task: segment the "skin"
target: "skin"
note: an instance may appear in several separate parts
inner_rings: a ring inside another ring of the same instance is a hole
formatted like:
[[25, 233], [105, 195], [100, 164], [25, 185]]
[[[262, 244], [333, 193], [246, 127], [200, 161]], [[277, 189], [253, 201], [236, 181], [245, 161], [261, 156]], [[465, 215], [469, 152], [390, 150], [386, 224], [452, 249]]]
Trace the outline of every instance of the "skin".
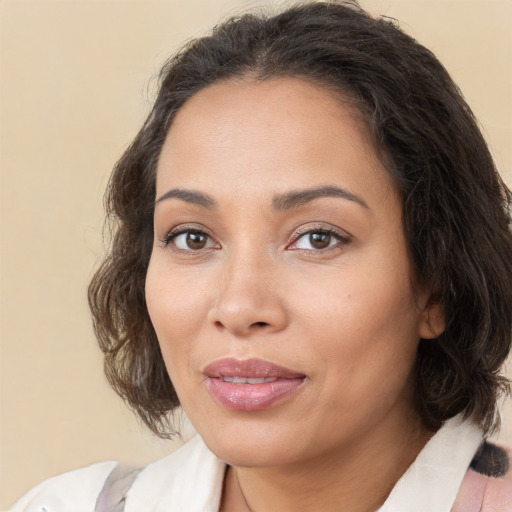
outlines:
[[[428, 303], [429, 291], [413, 284], [402, 220], [402, 204], [391, 177], [380, 164], [352, 107], [318, 86], [290, 77], [257, 82], [249, 80], [219, 83], [197, 93], [179, 111], [165, 141], [157, 171], [157, 200], [155, 211], [155, 243], [147, 275], [146, 300], [169, 374], [188, 417], [211, 450], [230, 465], [226, 476], [221, 510], [284, 511], [323, 510], [375, 511], [432, 434], [424, 429], [412, 406], [412, 372], [419, 338], [432, 338], [443, 330], [442, 314]], [[232, 411], [211, 398], [203, 368], [223, 357], [264, 359], [307, 375], [302, 385], [286, 398], [261, 411]], [[275, 208], [275, 196], [325, 186], [341, 188], [353, 196], [320, 197], [285, 208]], [[216, 207], [169, 194], [177, 188], [208, 194]], [[184, 234], [168, 239], [177, 229], [203, 231], [203, 239]], [[313, 244], [311, 232], [321, 236], [325, 246]]]

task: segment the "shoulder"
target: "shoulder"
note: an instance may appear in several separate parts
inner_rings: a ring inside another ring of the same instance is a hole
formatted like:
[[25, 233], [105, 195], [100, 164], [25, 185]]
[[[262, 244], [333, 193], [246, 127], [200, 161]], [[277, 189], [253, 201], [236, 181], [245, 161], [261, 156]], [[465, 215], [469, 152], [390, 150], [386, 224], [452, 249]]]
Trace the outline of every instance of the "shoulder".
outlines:
[[510, 448], [484, 441], [475, 455], [461, 485], [460, 490], [453, 508], [453, 512], [512, 512], [512, 453]]
[[145, 510], [156, 512], [172, 511], [178, 502], [182, 510], [199, 510], [203, 512], [217, 511], [219, 507], [226, 464], [218, 459], [207, 447], [202, 439], [197, 434], [179, 449], [168, 456], [149, 465], [141, 471], [127, 494], [126, 505], [126, 512], [138, 512]]
[[226, 465], [209, 450], [199, 436], [196, 436], [179, 449], [167, 456], [150, 464], [141, 470], [136, 469], [129, 471], [115, 461], [99, 463], [52, 478], [38, 485], [19, 500], [8, 512], [77, 512], [110, 511], [116, 509], [114, 505], [122, 503], [126, 512], [139, 512], [143, 510], [154, 512], [172, 510], [176, 503], [180, 504], [182, 510], [201, 510], [201, 512], [212, 512], [218, 510]]
[[117, 465], [117, 461], [108, 461], [94, 464], [50, 478], [35, 487], [26, 494], [11, 508], [9, 512], [90, 512], [94, 510], [98, 496], [108, 476]]

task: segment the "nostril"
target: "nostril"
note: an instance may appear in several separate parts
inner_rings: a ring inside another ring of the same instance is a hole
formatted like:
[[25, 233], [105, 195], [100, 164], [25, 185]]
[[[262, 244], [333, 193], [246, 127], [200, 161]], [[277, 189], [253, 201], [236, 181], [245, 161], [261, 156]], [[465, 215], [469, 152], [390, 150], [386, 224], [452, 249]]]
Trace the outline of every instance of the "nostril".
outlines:
[[[251, 324], [250, 323], [250, 327], [255, 327], [259, 328], [269, 326], [267, 325], [271, 325], [269, 323], [262, 321], [258, 321], [260, 322], [255, 322]], [[225, 327], [224, 323], [221, 321], [217, 320], [214, 324], [216, 328], [220, 329], [224, 329]]]

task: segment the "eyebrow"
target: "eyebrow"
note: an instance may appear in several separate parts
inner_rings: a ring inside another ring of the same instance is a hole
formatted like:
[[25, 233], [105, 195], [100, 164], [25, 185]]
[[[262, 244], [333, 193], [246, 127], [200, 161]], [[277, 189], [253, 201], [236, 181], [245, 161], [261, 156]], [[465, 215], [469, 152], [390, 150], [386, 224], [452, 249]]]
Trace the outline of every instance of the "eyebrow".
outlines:
[[321, 187], [289, 192], [274, 197], [272, 204], [274, 209], [279, 210], [287, 210], [301, 206], [319, 198], [329, 197], [340, 198], [352, 201], [371, 211], [371, 209], [365, 201], [360, 197], [342, 188], [335, 186], [321, 186]]
[[[340, 198], [355, 202], [366, 209], [372, 210], [362, 198], [342, 188], [335, 186], [322, 186], [314, 188], [288, 192], [274, 196], [272, 201], [272, 205], [275, 210], [281, 211], [299, 207], [312, 201], [319, 198], [329, 197]], [[185, 189], [172, 189], [167, 192], [157, 199], [156, 204], [169, 199], [174, 198], [208, 209], [215, 209], [218, 203], [210, 196], [204, 193]]]
[[172, 189], [167, 192], [157, 199], [156, 204], [168, 199], [175, 198], [180, 199], [186, 202], [200, 206], [207, 209], [213, 209], [217, 207], [217, 203], [213, 198], [206, 194], [199, 192], [190, 190], [182, 189]]

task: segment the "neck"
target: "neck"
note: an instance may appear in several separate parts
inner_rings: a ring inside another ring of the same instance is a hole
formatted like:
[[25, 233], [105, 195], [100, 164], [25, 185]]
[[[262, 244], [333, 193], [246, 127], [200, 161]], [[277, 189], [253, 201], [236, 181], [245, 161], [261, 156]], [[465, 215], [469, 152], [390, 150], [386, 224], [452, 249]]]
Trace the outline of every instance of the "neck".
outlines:
[[230, 467], [227, 473], [221, 512], [259, 512], [273, 510], [297, 512], [315, 510], [330, 511], [349, 510], [353, 512], [374, 512], [382, 505], [398, 480], [414, 460], [432, 434], [422, 427], [419, 421], [408, 422], [407, 427], [385, 432], [380, 430], [363, 435], [348, 446], [310, 460], [290, 464], [285, 467]]

